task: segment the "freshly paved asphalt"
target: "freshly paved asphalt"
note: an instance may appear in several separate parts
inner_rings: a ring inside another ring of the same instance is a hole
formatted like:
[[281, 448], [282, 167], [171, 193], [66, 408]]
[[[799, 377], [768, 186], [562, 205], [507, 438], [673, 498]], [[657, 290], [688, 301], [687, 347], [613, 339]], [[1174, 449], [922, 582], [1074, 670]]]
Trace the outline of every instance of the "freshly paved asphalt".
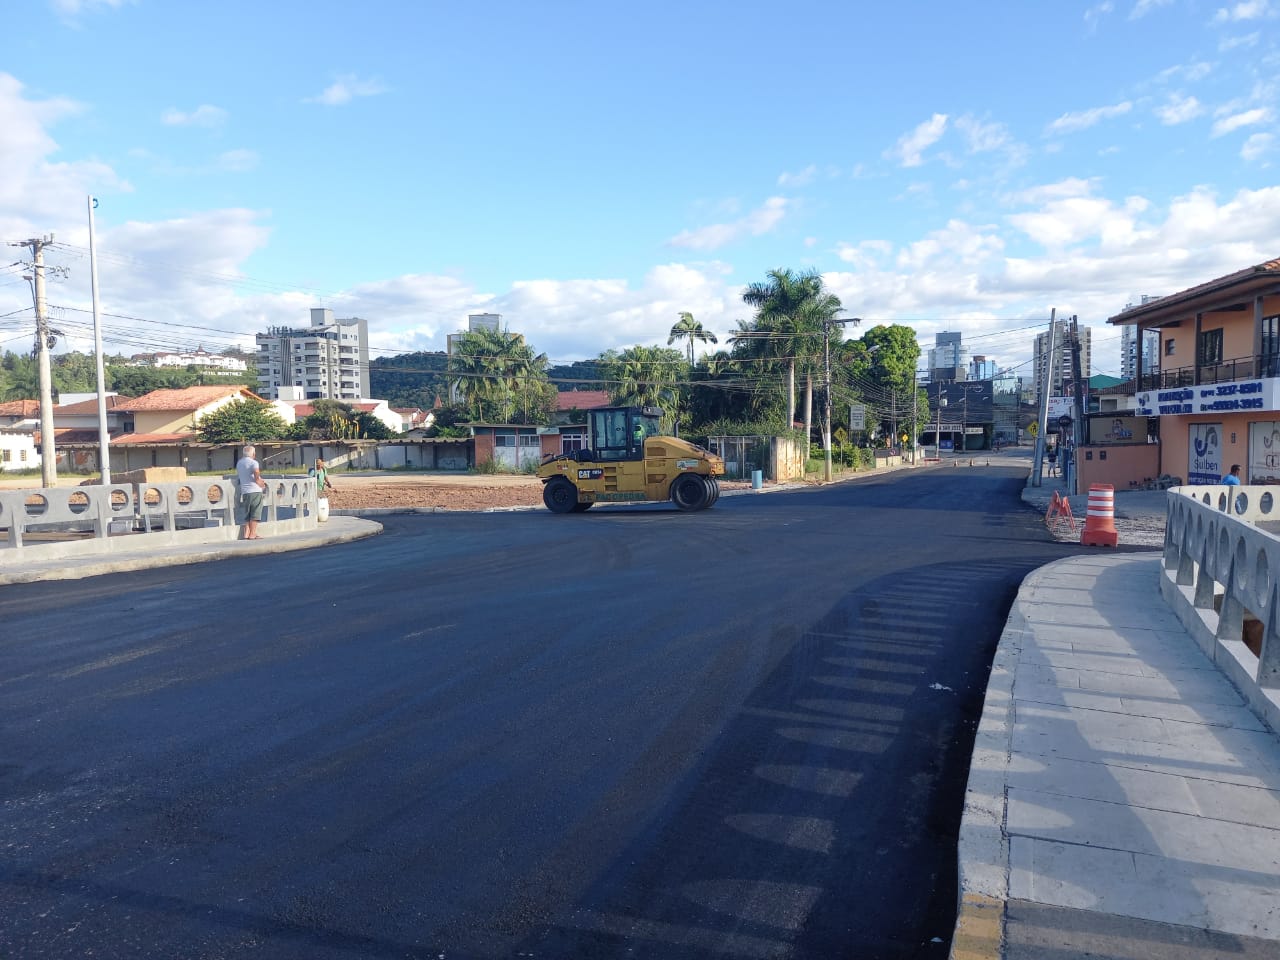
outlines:
[[556, 517], [547, 513], [384, 517], [384, 535], [331, 548], [60, 582], [9, 585], [0, 590], [0, 957], [94, 957], [946, 957], [956, 912], [956, 843], [968, 764], [992, 655], [1017, 587], [1030, 570], [1081, 549], [1049, 542], [1039, 518], [1018, 503], [1025, 471], [995, 467], [923, 471], [802, 492], [731, 498], [698, 515], [652, 506]]

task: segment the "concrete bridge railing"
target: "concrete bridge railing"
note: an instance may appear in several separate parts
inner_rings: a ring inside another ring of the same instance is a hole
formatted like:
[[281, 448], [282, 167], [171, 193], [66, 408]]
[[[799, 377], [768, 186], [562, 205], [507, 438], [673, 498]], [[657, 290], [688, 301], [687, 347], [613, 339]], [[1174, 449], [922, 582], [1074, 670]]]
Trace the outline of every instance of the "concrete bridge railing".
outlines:
[[[238, 488], [233, 478], [192, 477], [180, 481], [0, 491], [0, 528], [8, 531], [7, 541], [0, 542], [0, 566], [33, 560], [111, 553], [127, 545], [133, 551], [146, 542], [159, 546], [174, 543], [212, 543], [235, 540], [239, 535]], [[314, 476], [268, 476], [263, 535], [310, 530], [318, 524], [317, 494]]]
[[1271, 728], [1280, 732], [1280, 539], [1261, 526], [1280, 521], [1280, 486], [1180, 486], [1169, 489], [1161, 593], [1203, 650], [1232, 681]]

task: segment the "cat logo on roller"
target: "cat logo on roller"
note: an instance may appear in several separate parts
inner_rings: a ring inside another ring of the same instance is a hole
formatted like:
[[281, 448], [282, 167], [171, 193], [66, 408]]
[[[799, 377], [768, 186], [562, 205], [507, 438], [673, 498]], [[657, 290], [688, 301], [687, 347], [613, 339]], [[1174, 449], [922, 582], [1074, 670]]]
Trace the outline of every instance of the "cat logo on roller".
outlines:
[[720, 494], [718, 478], [724, 474], [724, 460], [697, 445], [677, 437], [661, 434], [660, 425], [662, 412], [658, 407], [598, 407], [587, 411], [587, 447], [574, 453], [545, 456], [536, 474], [544, 483], [543, 502], [554, 513], [583, 512], [596, 503], [672, 501], [681, 511], [703, 510], [715, 504]]

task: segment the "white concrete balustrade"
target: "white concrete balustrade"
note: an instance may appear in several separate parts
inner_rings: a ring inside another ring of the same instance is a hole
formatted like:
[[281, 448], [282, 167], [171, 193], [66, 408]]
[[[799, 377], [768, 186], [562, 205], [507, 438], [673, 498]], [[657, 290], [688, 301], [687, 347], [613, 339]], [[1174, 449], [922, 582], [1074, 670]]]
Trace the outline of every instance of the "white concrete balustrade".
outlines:
[[[0, 491], [0, 528], [8, 531], [7, 541], [0, 543], [0, 566], [31, 560], [113, 553], [127, 545], [133, 551], [145, 544], [208, 543], [236, 540], [239, 534], [238, 487], [232, 478], [192, 478], [176, 482], [99, 485], [64, 488], [41, 488]], [[318, 523], [316, 481], [310, 476], [267, 476], [266, 512], [260, 532], [264, 536], [313, 529]]]
[[[1274, 730], [1280, 730], [1280, 539], [1265, 528], [1272, 523], [1280, 523], [1280, 486], [1179, 486], [1169, 489], [1161, 593], [1208, 657], [1231, 679], [1255, 712]], [[1246, 628], [1261, 650], [1256, 656], [1245, 642]]]

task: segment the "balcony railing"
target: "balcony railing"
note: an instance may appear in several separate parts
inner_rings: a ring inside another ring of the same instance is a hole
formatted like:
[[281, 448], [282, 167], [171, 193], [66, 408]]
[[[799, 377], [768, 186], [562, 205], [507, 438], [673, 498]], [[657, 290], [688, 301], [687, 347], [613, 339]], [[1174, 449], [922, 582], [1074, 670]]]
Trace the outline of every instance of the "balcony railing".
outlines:
[[1227, 383], [1241, 380], [1280, 377], [1280, 355], [1273, 354], [1238, 358], [1200, 366], [1197, 382], [1195, 366], [1186, 366], [1142, 375], [1137, 382], [1129, 381], [1129, 392], [1172, 389], [1203, 384]]

